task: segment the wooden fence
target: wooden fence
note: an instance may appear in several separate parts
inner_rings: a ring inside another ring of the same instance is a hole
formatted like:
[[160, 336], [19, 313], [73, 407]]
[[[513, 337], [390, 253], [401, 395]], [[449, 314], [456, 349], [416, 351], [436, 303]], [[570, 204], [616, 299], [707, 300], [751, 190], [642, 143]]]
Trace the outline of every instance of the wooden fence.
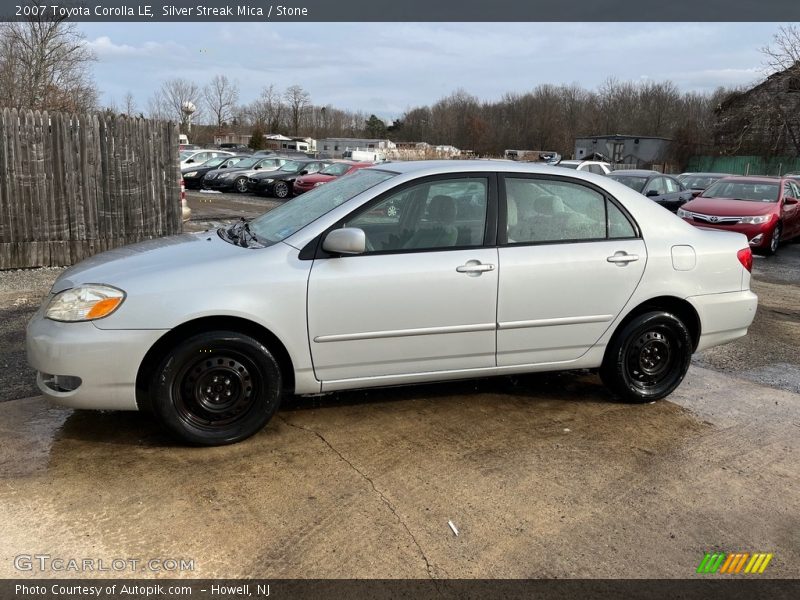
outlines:
[[68, 265], [98, 252], [129, 243], [180, 232], [182, 228], [181, 218], [177, 130], [175, 124], [99, 114], [72, 114], [5, 110], [0, 117], [0, 269]]

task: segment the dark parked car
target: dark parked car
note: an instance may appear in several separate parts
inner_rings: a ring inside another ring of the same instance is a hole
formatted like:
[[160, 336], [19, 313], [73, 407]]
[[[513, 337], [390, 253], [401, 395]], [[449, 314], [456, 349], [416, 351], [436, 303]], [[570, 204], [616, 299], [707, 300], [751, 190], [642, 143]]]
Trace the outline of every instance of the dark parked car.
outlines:
[[272, 156], [265, 157], [261, 156], [252, 156], [243, 159], [232, 169], [223, 171], [215, 170], [208, 172], [203, 179], [203, 188], [212, 190], [225, 191], [235, 191], [241, 193], [249, 191], [249, 178], [254, 175], [263, 171], [273, 172], [290, 159]]
[[674, 177], [650, 170], [617, 170], [608, 175], [611, 179], [615, 180], [644, 195], [671, 211], [675, 212], [686, 202], [692, 199], [692, 193], [688, 190]]
[[246, 155], [238, 155], [234, 156], [225, 156], [213, 158], [198, 166], [191, 166], [182, 168], [182, 175], [186, 189], [201, 189], [204, 177], [209, 171], [220, 169], [232, 169], [244, 159], [249, 157]]
[[256, 193], [264, 195], [270, 195], [280, 199], [292, 197], [294, 182], [298, 177], [318, 172], [332, 163], [315, 159], [300, 159], [286, 161], [281, 168], [273, 172], [256, 174], [250, 177], [249, 183], [250, 189]]
[[692, 192], [693, 197], [698, 196], [713, 183], [723, 178], [732, 176], [731, 174], [723, 173], [684, 173], [676, 178], [684, 187]]
[[780, 242], [800, 236], [800, 186], [794, 178], [758, 177], [729, 177], [716, 182], [696, 198], [679, 209], [678, 216], [698, 227], [719, 229], [738, 232], [746, 235], [753, 250], [767, 255], [776, 253]]

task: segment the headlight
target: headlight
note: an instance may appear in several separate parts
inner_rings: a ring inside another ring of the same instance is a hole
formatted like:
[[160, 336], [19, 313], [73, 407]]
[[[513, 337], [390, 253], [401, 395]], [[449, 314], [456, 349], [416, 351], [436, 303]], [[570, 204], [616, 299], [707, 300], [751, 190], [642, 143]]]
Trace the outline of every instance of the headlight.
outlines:
[[262, 179], [260, 181], [266, 184], [270, 184], [274, 182], [274, 179]]
[[192, 172], [185, 173], [184, 176], [185, 177], [194, 177], [197, 175], [197, 171], [190, 171]]
[[678, 208], [677, 212], [677, 216], [683, 218], [689, 218], [691, 217], [691, 213], [682, 209], [683, 208]]
[[742, 217], [739, 223], [748, 224], [760, 224], [768, 222], [771, 218], [772, 215], [766, 215], [752, 216]]
[[110, 315], [122, 304], [125, 298], [125, 294], [122, 290], [106, 285], [90, 284], [58, 292], [49, 302], [45, 311], [45, 317], [57, 321], [75, 322], [80, 321], [89, 321], [102, 318]]

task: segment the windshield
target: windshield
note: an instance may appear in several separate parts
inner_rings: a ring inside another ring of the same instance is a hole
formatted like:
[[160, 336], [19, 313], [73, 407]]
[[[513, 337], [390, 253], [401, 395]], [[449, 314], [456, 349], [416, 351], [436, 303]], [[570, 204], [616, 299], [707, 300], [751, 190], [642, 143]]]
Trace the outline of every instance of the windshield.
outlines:
[[761, 202], [777, 202], [779, 197], [780, 187], [777, 183], [769, 183], [749, 181], [724, 180], [715, 182], [700, 196], [704, 198], [715, 198], [730, 199]]
[[684, 185], [686, 187], [692, 189], [707, 189], [711, 184], [720, 179], [720, 177], [710, 176], [686, 176], [680, 180]]
[[261, 216], [249, 222], [251, 231], [256, 234], [261, 242], [267, 244], [276, 243], [283, 240], [343, 203], [395, 175], [387, 171], [373, 170], [360, 170], [350, 176], [338, 179], [326, 185], [317, 187]]
[[641, 193], [647, 180], [647, 177], [624, 175], [612, 175], [608, 176], [614, 180], [619, 182], [636, 191]]
[[300, 170], [305, 163], [301, 163], [297, 161], [289, 161], [284, 164], [280, 169], [280, 171], [291, 172], [295, 172]]
[[202, 166], [207, 167], [215, 167], [219, 165], [225, 161], [226, 160], [228, 160], [228, 157], [216, 157], [218, 158], [213, 158], [205, 162]]
[[256, 158], [245, 158], [235, 163], [235, 168], [241, 168], [243, 169], [250, 168], [256, 164], [260, 160]]
[[191, 151], [185, 150], [180, 152], [180, 160], [183, 161], [190, 157], [197, 152], [193, 151]]
[[347, 164], [341, 163], [333, 164], [323, 169], [319, 172], [320, 174], [336, 176], [340, 176], [347, 172], [352, 166]]

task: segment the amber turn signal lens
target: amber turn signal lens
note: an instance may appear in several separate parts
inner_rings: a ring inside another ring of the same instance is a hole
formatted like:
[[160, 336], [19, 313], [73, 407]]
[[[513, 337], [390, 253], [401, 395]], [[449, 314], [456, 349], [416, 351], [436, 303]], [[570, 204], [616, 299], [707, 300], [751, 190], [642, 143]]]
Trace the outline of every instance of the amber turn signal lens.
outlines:
[[103, 317], [111, 313], [121, 302], [123, 298], [107, 298], [98, 302], [90, 309], [86, 315], [86, 319], [94, 319]]

